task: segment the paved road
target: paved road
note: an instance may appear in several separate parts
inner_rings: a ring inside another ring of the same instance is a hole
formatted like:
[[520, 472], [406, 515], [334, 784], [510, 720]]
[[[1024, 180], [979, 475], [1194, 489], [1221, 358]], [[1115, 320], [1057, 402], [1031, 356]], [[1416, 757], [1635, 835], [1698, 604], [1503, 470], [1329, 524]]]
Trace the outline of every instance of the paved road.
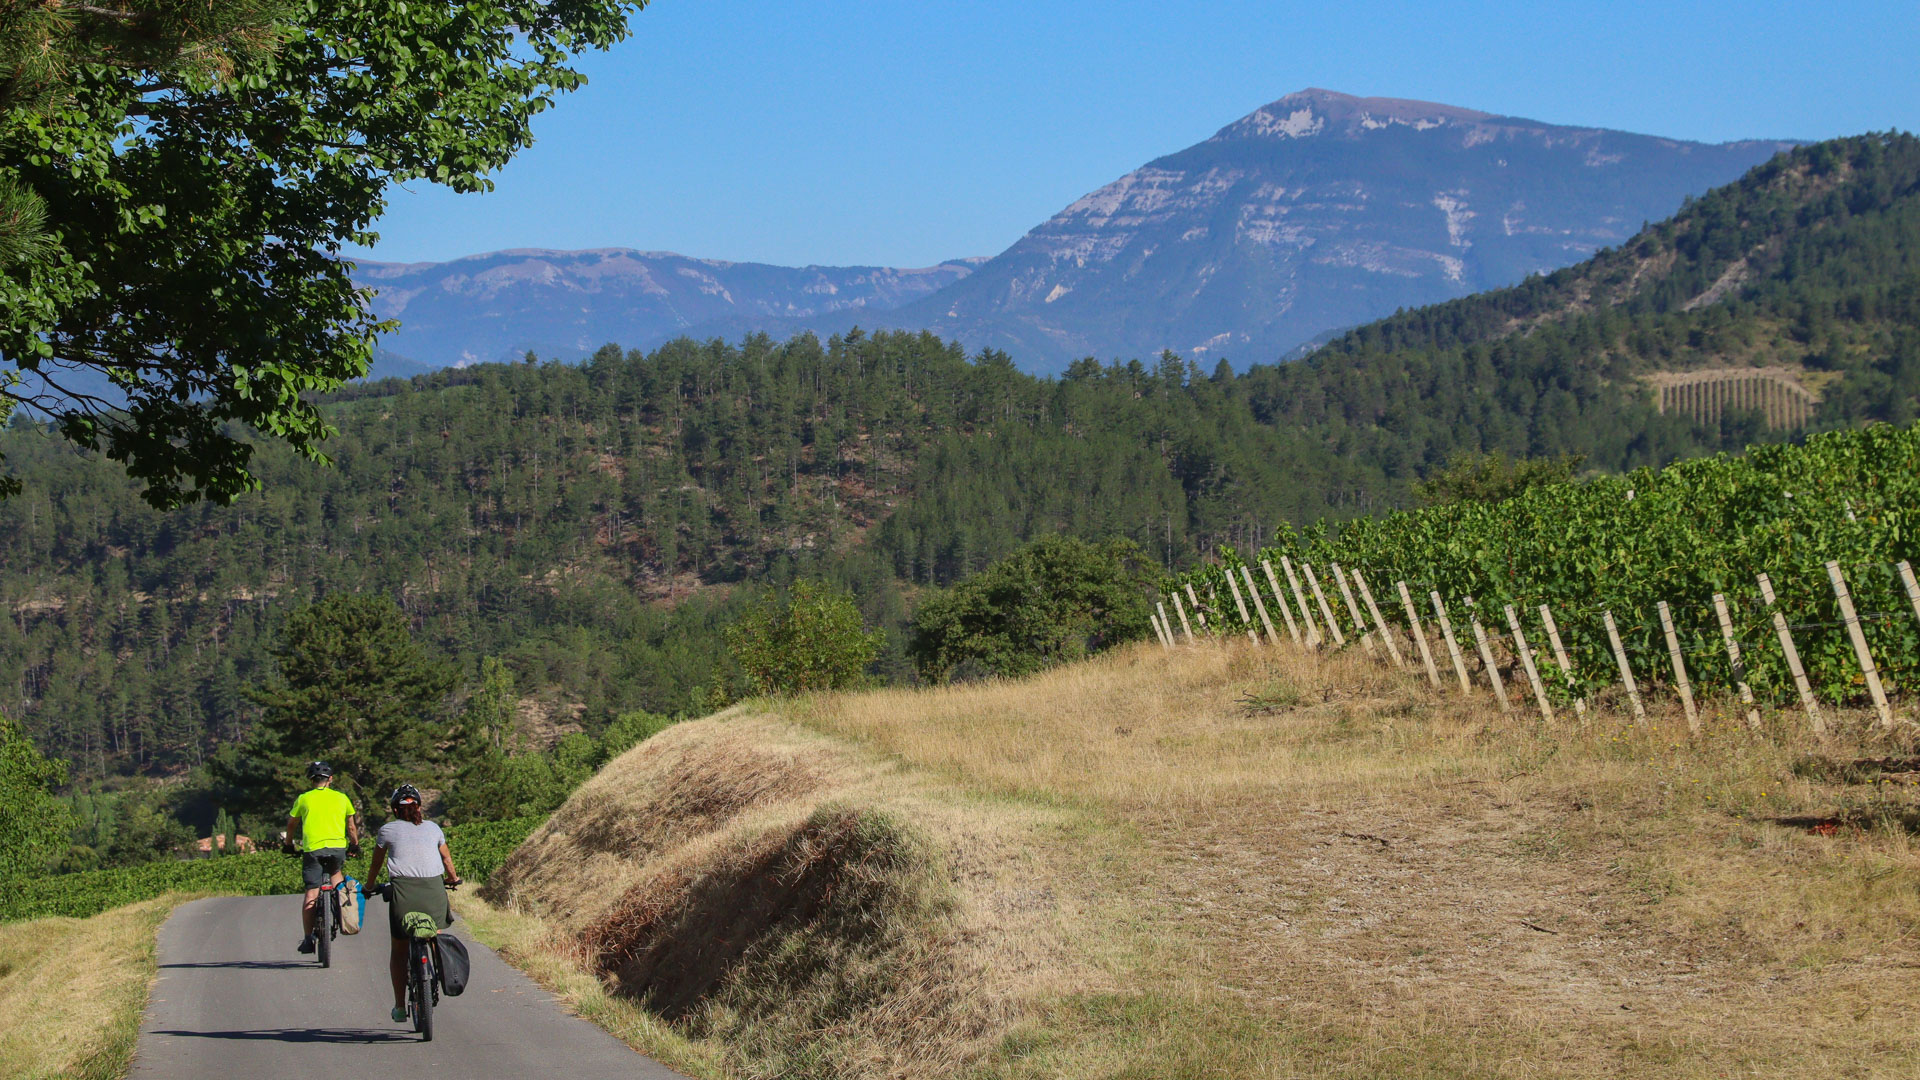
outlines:
[[360, 1077], [415, 1076], [437, 1080], [491, 1080], [550, 1075], [576, 1080], [680, 1080], [678, 1076], [582, 1019], [567, 1015], [550, 995], [455, 927], [450, 932], [467, 939], [473, 964], [470, 986], [460, 998], [444, 998], [435, 1012], [435, 1040], [424, 1044], [408, 1025], [391, 1022], [385, 911], [379, 900], [368, 902], [368, 931], [336, 940], [330, 969], [297, 952], [297, 898], [284, 896], [204, 899], [178, 907], [159, 933], [159, 976], [144, 1018], [132, 1071], [135, 1080], [199, 1080], [210, 1077], [273, 1078], [324, 1074]]

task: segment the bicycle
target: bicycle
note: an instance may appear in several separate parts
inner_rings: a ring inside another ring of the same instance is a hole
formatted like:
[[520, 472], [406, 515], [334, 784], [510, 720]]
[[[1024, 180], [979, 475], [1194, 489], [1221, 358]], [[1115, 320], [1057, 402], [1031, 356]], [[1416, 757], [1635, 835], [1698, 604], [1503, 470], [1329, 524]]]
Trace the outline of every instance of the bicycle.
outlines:
[[[433, 1041], [433, 1009], [438, 1004], [441, 986], [438, 928], [434, 927], [429, 934], [416, 933], [408, 937], [407, 982], [407, 1008], [414, 1030], [420, 1034], [423, 1042]], [[391, 903], [391, 882], [373, 887], [379, 895]], [[407, 916], [407, 920], [424, 919], [430, 926], [432, 917], [414, 913]], [[459, 881], [447, 884], [449, 892], [458, 889]]]
[[[315, 930], [316, 960], [321, 968], [330, 968], [331, 954], [331, 941], [339, 935], [342, 924], [340, 894], [347, 889], [344, 879], [337, 887], [329, 877], [320, 887], [320, 894], [316, 907]], [[350, 898], [345, 902], [354, 902]]]

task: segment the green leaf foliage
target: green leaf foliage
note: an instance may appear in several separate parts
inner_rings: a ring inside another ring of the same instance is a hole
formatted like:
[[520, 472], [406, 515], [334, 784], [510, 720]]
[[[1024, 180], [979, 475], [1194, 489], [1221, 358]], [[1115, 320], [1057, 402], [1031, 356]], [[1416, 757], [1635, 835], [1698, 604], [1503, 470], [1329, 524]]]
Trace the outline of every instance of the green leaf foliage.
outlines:
[[[1407, 625], [1393, 582], [1407, 580], [1423, 620], [1432, 620], [1427, 593], [1437, 589], [1461, 626], [1472, 612], [1496, 637], [1506, 630], [1505, 607], [1512, 604], [1533, 647], [1549, 656], [1538, 605], [1549, 604], [1573, 666], [1555, 676], [1565, 694], [1585, 694], [1613, 682], [1618, 674], [1601, 615], [1612, 612], [1639, 680], [1665, 683], [1672, 678], [1668, 648], [1655, 611], [1658, 601], [1669, 603], [1690, 676], [1696, 684], [1732, 694], [1734, 681], [1712, 600], [1716, 592], [1726, 598], [1752, 690], [1767, 701], [1789, 705], [1798, 699], [1772, 617], [1783, 614], [1814, 688], [1832, 702], [1864, 702], [1866, 686], [1824, 564], [1836, 560], [1844, 574], [1876, 664], [1894, 692], [1920, 690], [1920, 621], [1894, 567], [1920, 560], [1920, 425], [1875, 427], [1813, 436], [1803, 445], [1755, 445], [1743, 456], [1721, 455], [1581, 482], [1539, 485], [1502, 502], [1468, 501], [1356, 520], [1300, 536], [1289, 530], [1255, 556], [1279, 566], [1282, 555], [1313, 566], [1347, 635], [1358, 629], [1330, 579], [1332, 564], [1363, 571], [1390, 622]], [[1179, 575], [1172, 586], [1194, 585], [1214, 631], [1241, 626], [1226, 598], [1222, 566]], [[1779, 602], [1768, 607], [1756, 582], [1765, 573]]]
[[1080, 659], [1118, 643], [1145, 636], [1152, 588], [1161, 575], [1130, 539], [1118, 538], [1095, 543], [1065, 535], [1039, 539], [981, 572], [923, 600], [915, 612], [909, 650], [923, 680], [942, 682], [959, 669], [1007, 677], [1027, 674], [1054, 664]]
[[44, 872], [66, 850], [72, 819], [64, 804], [53, 796], [52, 789], [66, 780], [65, 764], [45, 758], [13, 719], [0, 712], [0, 886], [23, 876]]
[[1485, 455], [1460, 454], [1450, 460], [1447, 467], [1436, 472], [1414, 486], [1414, 493], [1425, 503], [1438, 504], [1459, 501], [1497, 502], [1514, 497], [1538, 485], [1568, 482], [1577, 474], [1584, 459], [1583, 455], [1569, 454], [1543, 459], [1510, 459], [1504, 452], [1497, 450]]
[[[0, 215], [0, 231], [27, 237], [0, 266], [0, 363], [19, 379], [0, 389], [0, 402], [30, 403], [55, 418], [62, 435], [122, 463], [154, 506], [174, 506], [206, 495], [222, 503], [257, 485], [247, 431], [315, 461], [332, 429], [310, 396], [366, 374], [377, 330], [341, 256], [347, 244], [369, 244], [391, 184], [423, 179], [463, 191], [487, 191], [492, 173], [532, 140], [531, 118], [584, 82], [571, 57], [621, 39], [638, 0], [484, 0], [454, 4], [396, 0], [297, 0], [278, 9], [225, 0], [189, 5], [143, 0], [119, 8], [45, 5], [0, 0], [0, 89], [10, 92], [23, 80], [49, 87], [0, 99]], [[145, 22], [154, 47], [130, 54], [92, 30]], [[65, 61], [35, 75], [26, 57], [63, 52]]]
[[731, 656], [762, 693], [800, 693], [846, 689], [859, 685], [880, 649], [884, 635], [866, 630], [859, 611], [850, 597], [816, 581], [796, 581], [784, 594], [769, 590], [758, 605], [726, 632]]

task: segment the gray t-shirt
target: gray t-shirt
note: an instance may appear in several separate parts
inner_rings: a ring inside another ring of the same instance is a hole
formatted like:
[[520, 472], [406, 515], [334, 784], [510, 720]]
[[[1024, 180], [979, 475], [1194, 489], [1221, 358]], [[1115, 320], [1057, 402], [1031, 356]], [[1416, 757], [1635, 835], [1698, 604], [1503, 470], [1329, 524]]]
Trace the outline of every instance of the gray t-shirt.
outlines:
[[439, 877], [445, 872], [438, 851], [446, 836], [437, 824], [427, 820], [417, 825], [397, 818], [384, 824], [376, 835], [376, 845], [388, 851], [388, 872], [395, 877]]

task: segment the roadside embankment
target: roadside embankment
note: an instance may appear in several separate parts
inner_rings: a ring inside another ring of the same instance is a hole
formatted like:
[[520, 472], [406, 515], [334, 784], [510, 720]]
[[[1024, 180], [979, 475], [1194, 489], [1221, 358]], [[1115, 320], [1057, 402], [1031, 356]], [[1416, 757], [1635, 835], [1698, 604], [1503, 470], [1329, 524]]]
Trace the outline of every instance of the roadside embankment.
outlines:
[[171, 894], [82, 919], [53, 917], [0, 925], [0, 1076], [18, 1080], [60, 1077], [75, 1080], [109, 1080], [126, 1075], [155, 969], [155, 932], [174, 907], [192, 896]]
[[1786, 713], [1749, 728], [1742, 709], [1715, 705], [1697, 736], [1677, 714], [1635, 723], [1602, 701], [1548, 725], [1418, 681], [1354, 653], [1316, 656], [1226, 643], [1181, 650], [1135, 647], [1024, 680], [755, 703], [669, 730], [609, 765], [502, 866], [476, 919], [586, 1014], [698, 1075], [931, 1076], [1910, 1076], [1920, 1064], [1920, 1011], [1907, 988], [1920, 953], [1920, 869], [1913, 737], [1844, 715], [1819, 739]]
[[584, 786], [496, 872], [481, 895], [501, 910], [475, 912], [475, 922], [552, 987], [565, 991], [568, 971], [592, 975], [596, 984], [572, 983], [577, 1008], [614, 1028], [636, 1026], [647, 1050], [682, 1068], [705, 1058], [750, 1075], [843, 1077], [951, 1075], [983, 1056], [1039, 995], [1091, 977], [1063, 939], [1076, 901], [1062, 888], [1064, 852], [1058, 840], [1083, 814], [984, 797], [812, 732], [763, 709], [748, 706], [668, 729], [610, 764]]

